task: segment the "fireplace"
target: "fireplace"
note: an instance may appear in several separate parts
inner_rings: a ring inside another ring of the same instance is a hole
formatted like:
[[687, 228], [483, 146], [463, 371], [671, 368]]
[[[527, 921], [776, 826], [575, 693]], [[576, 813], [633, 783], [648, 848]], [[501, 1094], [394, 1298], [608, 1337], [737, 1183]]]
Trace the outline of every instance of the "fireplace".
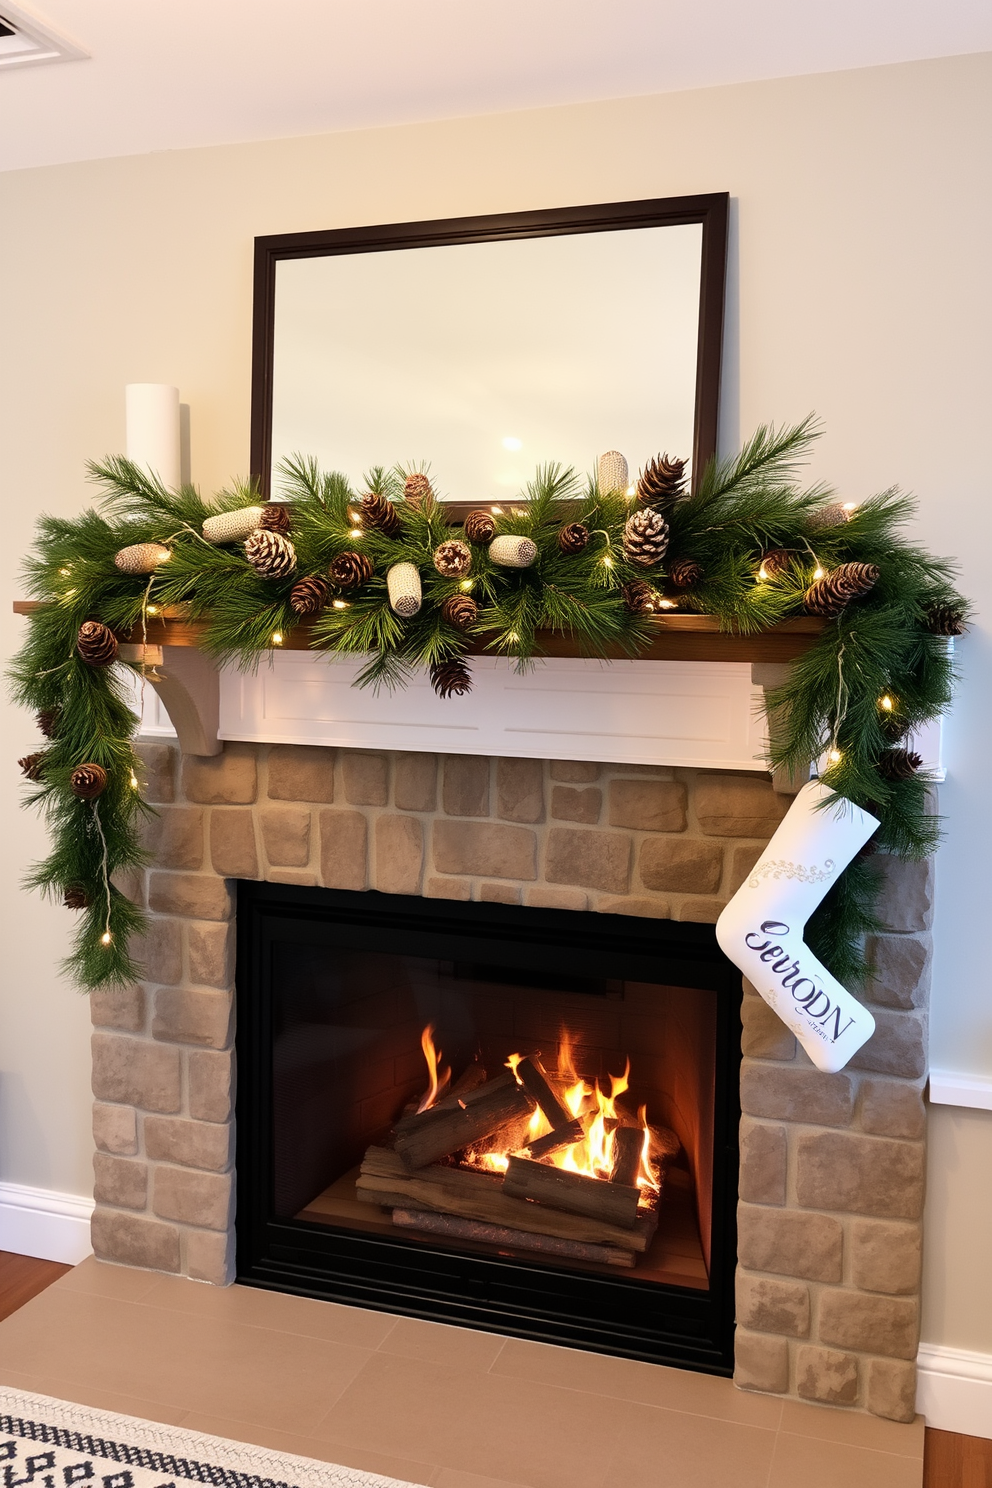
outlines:
[[244, 882], [238, 886], [238, 1278], [243, 1282], [721, 1373], [732, 1373], [741, 979], [718, 950], [711, 926], [639, 918]]

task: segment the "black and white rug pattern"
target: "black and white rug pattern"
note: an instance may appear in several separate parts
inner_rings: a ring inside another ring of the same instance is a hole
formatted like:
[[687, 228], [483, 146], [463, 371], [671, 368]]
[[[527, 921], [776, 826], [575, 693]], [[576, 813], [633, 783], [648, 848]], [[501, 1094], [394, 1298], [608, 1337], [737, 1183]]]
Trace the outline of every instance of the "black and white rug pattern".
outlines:
[[0, 1485], [4, 1488], [182, 1488], [188, 1483], [207, 1484], [214, 1488], [420, 1488], [395, 1479], [96, 1409], [0, 1386]]

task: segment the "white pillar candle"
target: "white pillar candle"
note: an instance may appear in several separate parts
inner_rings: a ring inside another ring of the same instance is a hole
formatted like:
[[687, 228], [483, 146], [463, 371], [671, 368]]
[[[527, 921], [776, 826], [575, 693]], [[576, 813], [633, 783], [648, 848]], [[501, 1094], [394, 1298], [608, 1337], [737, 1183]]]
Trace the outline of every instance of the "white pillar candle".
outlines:
[[125, 386], [126, 430], [126, 451], [128, 459], [158, 478], [168, 490], [177, 490], [181, 484], [181, 451], [179, 389], [163, 384], [136, 383]]

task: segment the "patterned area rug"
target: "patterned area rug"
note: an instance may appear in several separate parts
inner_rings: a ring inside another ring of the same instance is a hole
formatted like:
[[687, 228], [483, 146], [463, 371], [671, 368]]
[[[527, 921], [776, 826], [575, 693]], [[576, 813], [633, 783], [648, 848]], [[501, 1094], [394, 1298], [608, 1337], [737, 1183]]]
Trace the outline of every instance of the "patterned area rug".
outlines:
[[209, 1484], [217, 1488], [419, 1488], [391, 1478], [104, 1411], [0, 1386], [0, 1482], [8, 1488], [75, 1488], [178, 1488], [187, 1483]]

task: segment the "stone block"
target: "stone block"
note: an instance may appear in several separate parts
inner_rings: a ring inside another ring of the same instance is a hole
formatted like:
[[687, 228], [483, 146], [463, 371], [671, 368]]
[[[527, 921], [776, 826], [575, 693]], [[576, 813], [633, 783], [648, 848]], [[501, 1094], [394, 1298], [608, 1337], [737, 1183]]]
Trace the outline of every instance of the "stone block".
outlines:
[[554, 781], [576, 784], [589, 783], [599, 779], [601, 772], [601, 765], [595, 762], [551, 760], [550, 765], [550, 777]]
[[919, 1288], [921, 1269], [922, 1233], [920, 1225], [863, 1220], [857, 1220], [851, 1225], [850, 1240], [851, 1277], [854, 1285], [868, 1291], [894, 1295], [915, 1293]]
[[794, 1337], [808, 1337], [810, 1325], [810, 1299], [808, 1286], [798, 1282], [781, 1281], [753, 1275], [738, 1269], [736, 1280], [737, 1324], [762, 1332], [784, 1334]]
[[90, 1017], [94, 1026], [117, 1029], [126, 1032], [139, 1032], [144, 1028], [146, 1013], [146, 990], [140, 983], [127, 986], [96, 989], [89, 994]]
[[385, 806], [389, 798], [388, 761], [387, 756], [351, 750], [341, 750], [342, 777], [345, 799], [351, 805]]
[[136, 1112], [129, 1106], [104, 1104], [97, 1102], [93, 1104], [93, 1134], [96, 1147], [101, 1151], [121, 1155], [134, 1155], [138, 1149]]
[[209, 829], [211, 861], [214, 871], [228, 878], [254, 879], [259, 877], [258, 857], [255, 839], [253, 812], [247, 810], [228, 809], [212, 811]]
[[98, 1152], [93, 1156], [94, 1180], [94, 1198], [97, 1203], [137, 1210], [144, 1210], [147, 1199], [147, 1168], [144, 1162], [130, 1160], [125, 1157]]
[[231, 1164], [233, 1127], [230, 1123], [212, 1124], [203, 1121], [157, 1116], [146, 1116], [143, 1126], [146, 1157], [154, 1161], [161, 1161], [214, 1172], [225, 1172]]
[[806, 1344], [797, 1349], [797, 1393], [804, 1399], [829, 1405], [853, 1405], [858, 1399], [858, 1361], [854, 1355]]
[[233, 1109], [234, 1062], [231, 1051], [195, 1050], [187, 1055], [188, 1105], [190, 1115], [195, 1121], [221, 1123], [230, 1121]]
[[296, 867], [303, 867], [309, 862], [310, 850], [311, 816], [308, 810], [298, 807], [266, 807], [259, 814], [264, 851], [268, 862], [273, 865]]
[[588, 896], [584, 891], [570, 888], [552, 888], [536, 886], [526, 890], [526, 903], [533, 907], [573, 911], [585, 911], [588, 907]]
[[152, 1032], [154, 1039], [164, 1042], [190, 1044], [217, 1049], [224, 1048], [230, 1039], [233, 1008], [233, 999], [229, 991], [211, 989], [160, 988], [155, 996]]
[[465, 901], [469, 901], [471, 897], [471, 884], [467, 881], [454, 878], [447, 878], [436, 876], [431, 876], [426, 879], [423, 891], [424, 897]]
[[748, 1269], [816, 1281], [840, 1282], [842, 1274], [843, 1228], [839, 1221], [827, 1215], [783, 1209], [771, 1209], [741, 1203], [738, 1212], [740, 1263]]
[[442, 798], [443, 808], [448, 815], [466, 817], [484, 817], [489, 814], [490, 762], [488, 758], [465, 755], [451, 755], [444, 758]]
[[639, 856], [640, 877], [648, 889], [659, 891], [690, 894], [713, 894], [719, 889], [723, 871], [724, 855], [721, 845], [690, 838], [657, 838], [643, 840]]
[[894, 1080], [867, 1079], [862, 1082], [860, 1098], [860, 1122], [864, 1130], [875, 1135], [916, 1139], [922, 1138], [926, 1129], [926, 1112], [921, 1091], [918, 1087]]
[[706, 834], [727, 837], [759, 838], [767, 840], [778, 826], [792, 800], [775, 792], [770, 781], [756, 776], [738, 776], [722, 773], [718, 775], [703, 774], [697, 777], [694, 799], [695, 814], [701, 830]]
[[788, 1346], [786, 1339], [760, 1333], [752, 1333], [738, 1326], [735, 1336], [735, 1361], [734, 1382], [740, 1389], [779, 1393], [787, 1391], [789, 1375]]
[[916, 1414], [917, 1368], [915, 1361], [906, 1361], [876, 1358], [867, 1361], [865, 1403], [869, 1412], [886, 1419], [904, 1423], [913, 1423]]
[[483, 882], [478, 887], [477, 898], [479, 902], [500, 903], [518, 905], [521, 901], [521, 889], [517, 886], [507, 883], [494, 882], [490, 883]]
[[796, 1175], [798, 1203], [809, 1208], [843, 1211], [879, 1218], [917, 1219], [922, 1211], [924, 1188], [924, 1151], [922, 1145], [845, 1133], [823, 1131], [799, 1133], [796, 1140]]
[[687, 826], [687, 788], [679, 782], [646, 778], [628, 779], [621, 778], [610, 781], [608, 795], [609, 821], [611, 825], [654, 832], [677, 833], [685, 831]]
[[624, 833], [575, 828], [553, 827], [548, 831], [545, 876], [550, 883], [561, 883], [617, 894], [625, 893], [630, 885], [631, 839]]
[[173, 1225], [97, 1206], [91, 1219], [91, 1241], [95, 1255], [101, 1260], [177, 1274], [180, 1268], [180, 1242], [178, 1229]]
[[544, 767], [542, 761], [529, 759], [499, 758], [496, 764], [497, 815], [504, 820], [526, 823], [536, 823], [544, 820]]
[[154, 912], [204, 920], [224, 921], [230, 918], [232, 907], [230, 892], [223, 879], [211, 875], [173, 872], [152, 872], [149, 879], [149, 907]]
[[394, 758], [394, 803], [398, 809], [421, 812], [432, 812], [436, 809], [437, 793], [437, 755], [424, 753], [398, 753]]
[[875, 910], [884, 927], [892, 932], [909, 933], [927, 931], [932, 923], [934, 883], [933, 860], [910, 861], [886, 854], [878, 854], [873, 861], [881, 874], [881, 890]]
[[121, 1034], [95, 1033], [92, 1039], [92, 1084], [94, 1097], [100, 1101], [124, 1104], [167, 1114], [178, 1112], [181, 1107], [181, 1071], [179, 1050]]
[[187, 941], [190, 981], [196, 985], [227, 989], [233, 984], [235, 939], [233, 926], [229, 923], [201, 923], [191, 922], [187, 927]]
[[853, 1113], [855, 1090], [853, 1079], [842, 1073], [823, 1073], [815, 1069], [795, 1068], [779, 1068], [765, 1065], [745, 1064], [741, 1072], [741, 1108], [750, 1115], [799, 1123], [832, 1126], [848, 1126]]
[[231, 1218], [233, 1195], [232, 1175], [210, 1173], [172, 1166], [159, 1166], [154, 1169], [152, 1206], [155, 1214], [162, 1218], [213, 1230], [226, 1231]]
[[267, 794], [270, 799], [310, 802], [324, 804], [334, 801], [334, 751], [330, 748], [301, 745], [271, 745], [267, 757]]
[[783, 1126], [758, 1123], [745, 1118], [741, 1121], [740, 1136], [740, 1198], [748, 1202], [781, 1206], [786, 1200], [787, 1148], [786, 1130]]
[[716, 898], [692, 897], [686, 897], [679, 906], [676, 917], [679, 921], [695, 923], [715, 924], [725, 906], [725, 900]]
[[741, 886], [748, 877], [761, 855], [764, 849], [761, 844], [738, 846], [732, 850], [728, 889], [728, 896], [732, 896]]
[[551, 818], [586, 824], [595, 824], [599, 822], [602, 806], [602, 791], [597, 787], [574, 787], [558, 785], [553, 788], [551, 802]]
[[234, 1234], [219, 1233], [214, 1231], [192, 1230], [185, 1237], [186, 1264], [185, 1271], [191, 1279], [222, 1286], [231, 1284], [235, 1277]]
[[912, 1079], [920, 1078], [927, 1073], [927, 1023], [926, 1014], [892, 1010], [876, 1006], [872, 1011], [877, 1026], [871, 1037], [850, 1061], [851, 1068]]
[[145, 978], [152, 983], [169, 985], [178, 983], [182, 977], [182, 926], [173, 919], [152, 917], [147, 920], [145, 932], [132, 938], [130, 949], [135, 960], [141, 967]]
[[254, 745], [227, 742], [220, 754], [210, 757], [185, 755], [182, 767], [183, 789], [188, 801], [210, 805], [241, 805], [254, 803], [257, 795], [257, 771]]
[[475, 875], [487, 877], [531, 881], [537, 877], [536, 862], [537, 835], [530, 829], [519, 826], [439, 819], [434, 822], [433, 847], [434, 866], [440, 873]]
[[201, 868], [203, 863], [204, 815], [202, 807], [196, 806], [161, 807], [156, 815], [146, 820], [142, 828], [142, 843], [152, 855], [157, 867], [193, 870]]
[[375, 822], [375, 887], [385, 893], [415, 895], [419, 893], [424, 854], [423, 827], [420, 820], [413, 816], [381, 815]]
[[325, 809], [320, 812], [320, 868], [322, 885], [330, 888], [364, 890], [367, 886], [367, 824], [364, 816], [356, 811]]
[[629, 915], [635, 917], [663, 919], [671, 918], [671, 906], [669, 900], [662, 898], [653, 899], [631, 895], [598, 897], [595, 907], [597, 912]]
[[794, 1036], [782, 1022], [772, 1008], [758, 995], [745, 995], [742, 1004], [741, 1014], [743, 1023], [742, 1050], [746, 1057], [773, 1060], [788, 1061], [794, 1058], [796, 1050], [796, 1041]]
[[267, 878], [269, 882], [311, 887], [318, 886], [318, 875], [313, 870], [304, 870], [272, 867], [268, 870]]
[[892, 1008], [909, 1009], [925, 1006], [929, 999], [931, 979], [932, 943], [930, 936], [879, 935], [867, 937], [866, 953], [871, 972], [865, 991], [866, 1000]]
[[916, 1299], [875, 1295], [852, 1289], [825, 1289], [820, 1293], [818, 1313], [819, 1338], [826, 1344], [897, 1358], [912, 1359], [916, 1356], [918, 1336], [919, 1310]]
[[178, 751], [170, 745], [140, 741], [135, 744], [135, 751], [141, 763], [141, 769], [137, 772], [143, 798], [151, 804], [168, 804], [175, 800], [175, 777]]

